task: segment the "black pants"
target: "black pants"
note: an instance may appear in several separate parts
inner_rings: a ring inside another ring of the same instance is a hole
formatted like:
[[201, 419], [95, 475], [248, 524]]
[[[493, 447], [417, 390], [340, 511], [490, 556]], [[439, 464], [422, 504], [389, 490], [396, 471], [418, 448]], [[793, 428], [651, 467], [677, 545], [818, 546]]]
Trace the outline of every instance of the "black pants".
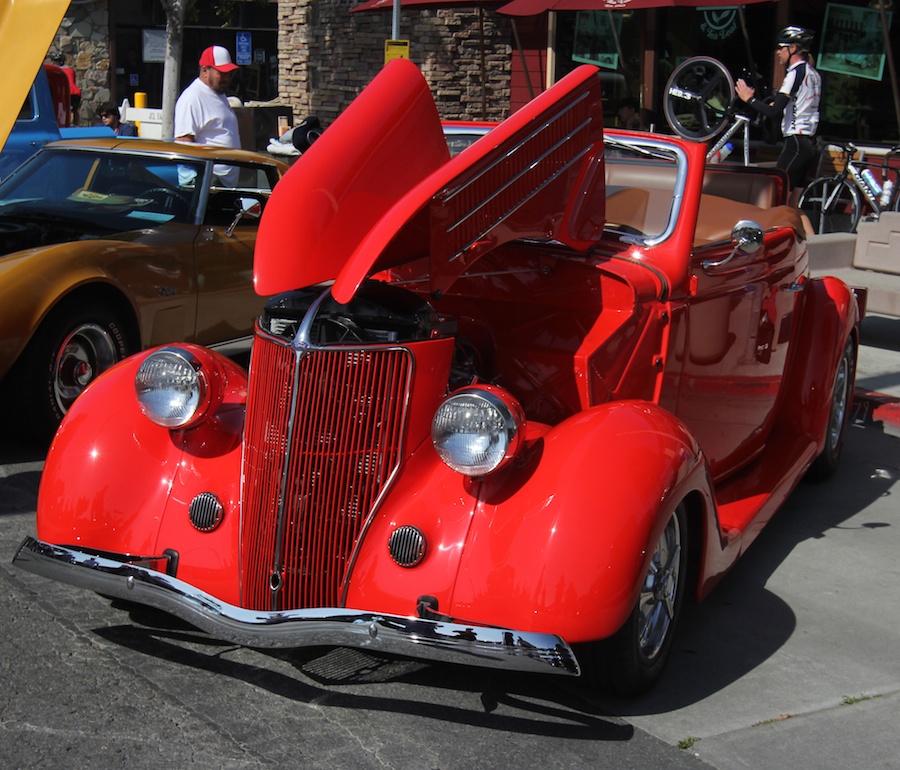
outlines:
[[785, 170], [789, 177], [791, 189], [805, 186], [810, 168], [817, 157], [818, 151], [814, 136], [803, 135], [789, 135], [784, 138], [784, 147], [777, 161], [777, 167]]

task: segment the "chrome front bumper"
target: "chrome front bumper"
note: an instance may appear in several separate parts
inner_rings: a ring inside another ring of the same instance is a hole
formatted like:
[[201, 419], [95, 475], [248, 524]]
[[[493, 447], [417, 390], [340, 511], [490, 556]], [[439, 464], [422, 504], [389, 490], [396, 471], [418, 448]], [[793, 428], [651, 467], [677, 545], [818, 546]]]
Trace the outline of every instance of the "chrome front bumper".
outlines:
[[559, 636], [338, 608], [323, 608], [269, 612], [248, 610], [225, 603], [177, 578], [128, 562], [126, 556], [97, 556], [74, 549], [53, 545], [29, 537], [24, 540], [13, 559], [14, 565], [42, 576], [87, 589], [100, 594], [154, 607], [180, 618], [220, 640], [257, 648], [283, 648], [317, 646], [345, 646], [428, 660], [528, 672], [579, 675], [579, 666], [569, 645]]

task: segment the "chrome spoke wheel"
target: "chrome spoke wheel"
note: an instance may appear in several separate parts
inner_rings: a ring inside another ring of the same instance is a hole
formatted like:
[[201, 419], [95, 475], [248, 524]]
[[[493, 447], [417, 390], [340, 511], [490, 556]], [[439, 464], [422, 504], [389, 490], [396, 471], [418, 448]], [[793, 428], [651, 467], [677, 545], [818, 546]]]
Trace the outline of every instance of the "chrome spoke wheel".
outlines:
[[668, 635], [675, 617], [677, 592], [680, 584], [681, 556], [681, 532], [676, 515], [674, 512], [658, 542], [650, 563], [638, 601], [638, 640], [639, 652], [645, 660], [652, 661], [657, 657]]
[[832, 405], [829, 423], [827, 440], [828, 444], [828, 450], [832, 452], [836, 451], [842, 435], [849, 401], [852, 363], [846, 350], [842, 356], [836, 376], [832, 396]]
[[95, 323], [83, 323], [70, 332], [59, 349], [55, 359], [52, 375], [53, 395], [61, 412], [66, 412], [77, 397], [99, 374], [109, 368], [120, 359], [119, 348], [108, 331]]

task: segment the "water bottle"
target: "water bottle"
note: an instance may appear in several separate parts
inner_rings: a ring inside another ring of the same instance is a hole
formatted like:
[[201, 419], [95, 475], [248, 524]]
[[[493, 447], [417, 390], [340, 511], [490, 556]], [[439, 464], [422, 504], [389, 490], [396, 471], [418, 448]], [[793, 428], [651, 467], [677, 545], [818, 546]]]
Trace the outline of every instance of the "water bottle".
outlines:
[[732, 143], [728, 142], [721, 148], [713, 152], [708, 159], [708, 163], [715, 164], [719, 163], [724, 160], [729, 156], [733, 149]]
[[878, 198], [882, 191], [881, 186], [869, 168], [864, 168], [861, 173], [862, 177], [868, 185], [874, 198]]
[[882, 210], [886, 209], [889, 206], [894, 186], [894, 181], [891, 179], [886, 179], [883, 186], [879, 200], [879, 205]]

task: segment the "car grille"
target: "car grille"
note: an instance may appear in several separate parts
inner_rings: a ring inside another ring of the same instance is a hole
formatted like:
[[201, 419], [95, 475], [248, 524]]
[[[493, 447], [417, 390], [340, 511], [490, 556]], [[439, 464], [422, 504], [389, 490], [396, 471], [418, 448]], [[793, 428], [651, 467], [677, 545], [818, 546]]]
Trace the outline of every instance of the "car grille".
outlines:
[[248, 390], [243, 467], [242, 558], [242, 602], [246, 608], [266, 611], [340, 605], [343, 581], [358, 537], [400, 462], [402, 433], [411, 369], [410, 351], [398, 348], [320, 349], [298, 353], [284, 343], [258, 334], [254, 342]]

